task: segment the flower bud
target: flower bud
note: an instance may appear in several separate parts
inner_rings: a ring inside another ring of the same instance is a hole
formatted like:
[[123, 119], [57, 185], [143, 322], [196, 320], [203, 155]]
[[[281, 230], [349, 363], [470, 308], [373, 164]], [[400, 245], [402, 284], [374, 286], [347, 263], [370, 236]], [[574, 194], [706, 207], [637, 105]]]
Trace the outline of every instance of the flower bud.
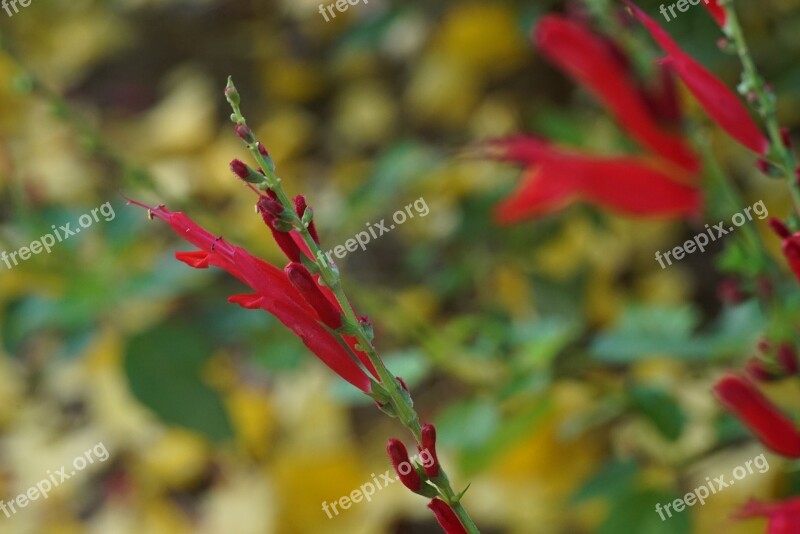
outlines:
[[434, 425], [430, 424], [425, 424], [421, 430], [421, 444], [420, 453], [424, 450], [428, 451], [428, 454], [433, 458], [433, 462], [429, 466], [423, 465], [425, 473], [429, 478], [435, 478], [439, 476], [439, 463], [436, 451], [436, 431]]
[[789, 129], [784, 127], [780, 129], [780, 134], [783, 145], [788, 149], [791, 148], [791, 138]]
[[[308, 210], [305, 197], [303, 195], [299, 195], [294, 198], [295, 210], [298, 216], [301, 220], [305, 220], [304, 216]], [[307, 228], [311, 236], [318, 245], [320, 242], [313, 219], [313, 213], [309, 212], [312, 217], [307, 224]]]
[[411, 491], [416, 492], [420, 490], [422, 486], [422, 481], [420, 476], [414, 468], [409, 457], [405, 445], [399, 440], [393, 438], [388, 440], [387, 449], [390, 460], [402, 483]]
[[276, 209], [272, 203], [276, 204], [278, 203], [266, 196], [261, 196], [256, 206], [257, 210], [261, 215], [264, 222], [270, 230], [275, 241], [290, 261], [295, 262], [300, 262], [302, 254], [300, 249], [286, 229], [281, 226], [281, 220], [272, 212]]
[[239, 178], [248, 183], [257, 184], [263, 184], [265, 181], [265, 177], [238, 159], [233, 159], [230, 164], [230, 168]]
[[798, 373], [798, 359], [797, 354], [793, 346], [788, 343], [784, 343], [778, 348], [777, 357], [777, 361], [788, 376], [792, 376]]
[[787, 239], [791, 237], [791, 233], [787, 226], [780, 220], [776, 218], [772, 218], [767, 222], [775, 234], [784, 239]]
[[775, 381], [778, 377], [767, 367], [763, 361], [756, 358], [750, 358], [745, 365], [745, 371], [754, 379], [759, 382], [768, 382]]
[[460, 521], [455, 513], [449, 505], [439, 498], [433, 498], [428, 505], [428, 506], [434, 513], [438, 522], [444, 530], [446, 534], [467, 534], [467, 531]]
[[250, 128], [245, 124], [238, 124], [234, 126], [234, 130], [237, 136], [244, 141], [249, 144], [255, 142], [255, 138]]
[[235, 86], [234, 85], [231, 77], [228, 78], [228, 83], [225, 89], [224, 93], [227, 100], [233, 107], [238, 107], [240, 103], [240, 96]]
[[293, 262], [286, 266], [284, 270], [290, 281], [300, 293], [306, 301], [317, 313], [320, 320], [330, 328], [335, 330], [342, 326], [342, 314], [323, 293], [308, 270], [301, 263]]

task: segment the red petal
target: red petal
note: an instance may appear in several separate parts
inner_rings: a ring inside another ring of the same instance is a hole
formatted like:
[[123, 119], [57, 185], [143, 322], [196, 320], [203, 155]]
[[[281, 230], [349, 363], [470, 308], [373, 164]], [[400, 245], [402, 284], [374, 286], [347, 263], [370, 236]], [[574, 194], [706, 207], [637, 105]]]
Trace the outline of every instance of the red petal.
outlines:
[[727, 15], [725, 9], [720, 5], [718, 0], [703, 0], [703, 4], [709, 12], [713, 18], [720, 27], [724, 28], [726, 24]]
[[307, 269], [299, 263], [290, 262], [283, 271], [288, 275], [290, 281], [312, 308], [314, 308], [320, 320], [330, 328], [336, 330], [342, 325], [342, 314], [338, 306], [334, 306], [321, 291], [315, 280]]
[[735, 94], [723, 82], [681, 49], [675, 41], [653, 20], [632, 3], [626, 1], [637, 18], [646, 28], [668, 56], [662, 60], [672, 67], [711, 118], [731, 136], [744, 146], [757, 153], [763, 155], [768, 151], [769, 143], [744, 106]]
[[722, 378], [714, 387], [714, 391], [722, 403], [754, 433], [762, 443], [779, 454], [792, 458], [800, 458], [800, 435], [793, 422], [772, 404], [750, 381], [739, 375], [729, 375]]
[[194, 268], [203, 269], [208, 268], [209, 264], [208, 259], [208, 253], [204, 251], [193, 251], [191, 252], [176, 252], [175, 255], [178, 260]]
[[517, 190], [497, 207], [497, 221], [503, 223], [511, 223], [552, 212], [564, 207], [570, 199], [576, 198], [632, 216], [674, 217], [696, 214], [700, 207], [700, 192], [695, 188], [675, 181], [652, 166], [648, 160], [632, 157], [601, 157], [584, 155], [550, 146], [537, 139], [514, 138], [506, 144], [502, 141], [493, 143], [498, 147], [508, 147], [507, 157], [529, 165], [524, 178]]
[[535, 44], [542, 54], [586, 88], [606, 106], [623, 128], [647, 148], [688, 170], [695, 171], [699, 169], [699, 160], [689, 147], [679, 138], [661, 129], [635, 85], [624, 68], [610, 52], [603, 40], [578, 23], [556, 15], [547, 15], [540, 20], [534, 31]]
[[246, 309], [258, 309], [262, 308], [264, 298], [258, 294], [237, 294], [228, 298], [229, 303], [237, 304]]

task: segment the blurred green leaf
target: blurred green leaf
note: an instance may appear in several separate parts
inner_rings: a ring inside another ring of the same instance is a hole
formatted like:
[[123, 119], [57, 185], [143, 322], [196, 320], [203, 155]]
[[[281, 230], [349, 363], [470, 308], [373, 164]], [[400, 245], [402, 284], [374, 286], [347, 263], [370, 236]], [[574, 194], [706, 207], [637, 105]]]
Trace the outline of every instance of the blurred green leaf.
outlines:
[[231, 425], [219, 395], [201, 380], [202, 369], [212, 351], [211, 346], [201, 333], [191, 328], [171, 326], [159, 326], [151, 330], [131, 338], [127, 348], [124, 366], [132, 392], [138, 400], [153, 411], [163, 422], [192, 429], [215, 441], [226, 440], [232, 436]]
[[675, 499], [674, 495], [651, 490], [641, 492], [621, 494], [614, 500], [607, 518], [598, 530], [598, 534], [642, 533], [651, 534], [687, 534], [691, 533], [690, 520], [690, 507], [681, 512], [672, 512], [672, 517], [668, 517], [665, 511], [663, 521], [656, 511], [656, 504], [662, 504], [670, 503]]
[[603, 466], [571, 497], [571, 503], [576, 504], [591, 499], [599, 497], [609, 499], [615, 498], [621, 493], [629, 492], [635, 475], [638, 469], [636, 462], [632, 461], [621, 461], [615, 460]]
[[686, 421], [686, 417], [684, 411], [670, 395], [663, 390], [651, 387], [638, 386], [631, 389], [630, 396], [634, 408], [654, 425], [662, 435], [673, 441], [680, 437]]

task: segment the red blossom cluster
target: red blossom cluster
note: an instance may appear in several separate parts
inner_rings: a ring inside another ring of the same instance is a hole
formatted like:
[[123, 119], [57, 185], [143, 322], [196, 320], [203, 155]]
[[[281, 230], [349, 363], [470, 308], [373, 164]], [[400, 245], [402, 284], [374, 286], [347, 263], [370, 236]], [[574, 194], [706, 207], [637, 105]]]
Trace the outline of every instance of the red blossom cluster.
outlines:
[[[681, 48], [659, 25], [634, 5], [627, 3], [633, 15], [649, 32], [666, 55], [658, 61], [659, 78], [655, 88], [644, 85], [636, 77], [630, 60], [620, 45], [608, 37], [594, 33], [582, 20], [560, 15], [548, 15], [541, 18], [533, 32], [533, 42], [542, 55], [599, 100], [619, 124], [646, 152], [636, 156], [597, 156], [558, 146], [541, 138], [522, 136], [488, 142], [483, 146], [492, 157], [519, 163], [526, 167], [524, 177], [514, 193], [497, 207], [496, 217], [500, 223], [511, 223], [557, 211], [576, 199], [588, 202], [627, 215], [665, 217], [690, 216], [697, 214], [701, 206], [700, 192], [697, 184], [700, 168], [699, 158], [676, 131], [682, 117], [674, 83], [677, 75], [714, 121], [736, 140], [760, 156], [767, 154], [769, 143], [734, 92]], [[716, 3], [708, 8], [720, 24], [724, 24], [724, 12]]]

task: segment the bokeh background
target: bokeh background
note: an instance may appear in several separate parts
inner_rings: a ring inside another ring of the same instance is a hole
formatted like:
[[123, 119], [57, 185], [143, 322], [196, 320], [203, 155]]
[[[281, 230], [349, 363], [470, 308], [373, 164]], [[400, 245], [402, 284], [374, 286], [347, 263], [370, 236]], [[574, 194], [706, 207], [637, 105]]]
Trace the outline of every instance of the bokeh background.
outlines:
[[[281, 267], [285, 261], [253, 209], [254, 196], [226, 170], [231, 158], [247, 156], [231, 130], [222, 90], [230, 73], [241, 91], [245, 115], [274, 157], [288, 193], [308, 195], [326, 250], [420, 197], [431, 209], [339, 262], [348, 294], [376, 326], [377, 344], [390, 368], [410, 385], [422, 419], [438, 424], [441, 456], [459, 489], [471, 482], [464, 504], [486, 533], [761, 533], [764, 521], [736, 522], [729, 516], [751, 496], [765, 499], [792, 494], [800, 485], [795, 467], [767, 451], [770, 467], [662, 524], [654, 508], [765, 451], [712, 398], [713, 379], [751, 354], [766, 321], [752, 301], [728, 306], [717, 296], [726, 261], [735, 263], [724, 243], [662, 271], [653, 252], [670, 248], [732, 213], [720, 212], [711, 190], [703, 221], [637, 221], [579, 205], [553, 216], [512, 226], [495, 225], [492, 209], [518, 181], [519, 169], [466, 156], [465, 148], [478, 140], [528, 131], [605, 154], [630, 149], [630, 143], [595, 101], [538, 58], [527, 36], [536, 20], [550, 10], [582, 11], [601, 29], [618, 6], [604, 0], [565, 4], [554, 1], [368, 1], [326, 24], [315, 1], [176, 0], [36, 1], [12, 17], [0, 14], [0, 250], [11, 251], [109, 201], [117, 215], [10, 270], [0, 263], [0, 499], [9, 500], [100, 441], [111, 455], [8, 519], [0, 514], [0, 532], [18, 533], [439, 533], [424, 501], [396, 483], [329, 520], [320, 504], [336, 500], [390, 468], [384, 450], [388, 437], [408, 438], [401, 427], [331, 373], [272, 317], [225, 303], [241, 286], [218, 270], [195, 271], [174, 260], [174, 251], [188, 249], [164, 226], [125, 204], [123, 195], [186, 212], [212, 230]], [[757, 3], [737, 2], [757, 61], [779, 96], [782, 124], [800, 123], [800, 1], [771, 0]], [[752, 202], [763, 199], [772, 215], [787, 211], [785, 187], [757, 174], [751, 157], [722, 136], [686, 101], [719, 169]], [[667, 26], [680, 43], [731, 85], [738, 81], [738, 63], [717, 49], [718, 30], [701, 7], [694, 7]], [[771, 395], [798, 408], [795, 382], [772, 385]], [[641, 4], [655, 18], [659, 4]], [[632, 28], [644, 51], [651, 44]]]

